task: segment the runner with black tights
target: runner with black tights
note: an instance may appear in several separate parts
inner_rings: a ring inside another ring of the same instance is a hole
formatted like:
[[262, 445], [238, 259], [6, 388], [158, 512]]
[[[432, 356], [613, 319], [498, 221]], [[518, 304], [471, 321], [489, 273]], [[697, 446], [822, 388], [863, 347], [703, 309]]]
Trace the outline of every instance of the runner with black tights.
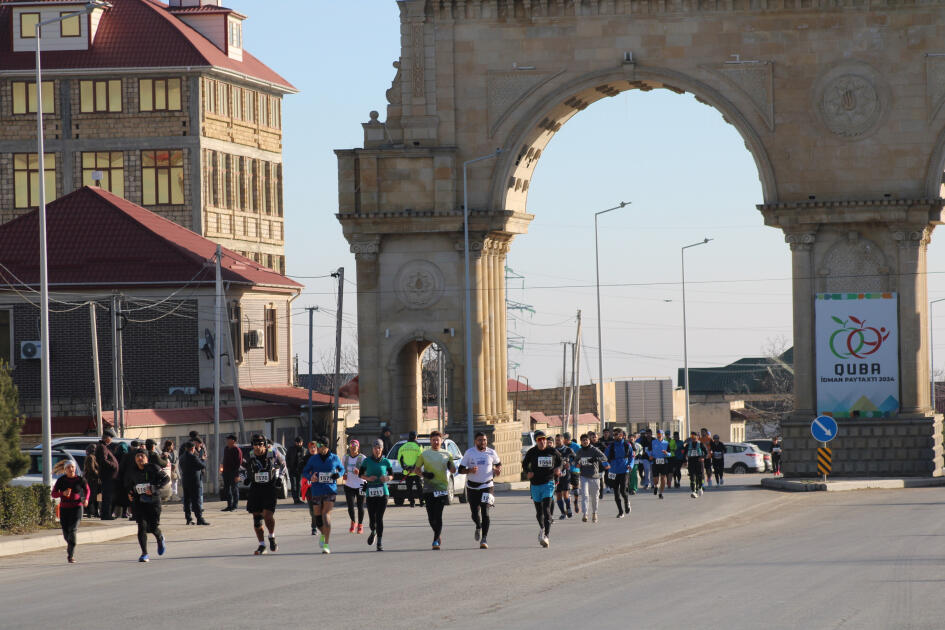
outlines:
[[539, 544], [546, 548], [550, 545], [549, 537], [552, 520], [552, 508], [555, 486], [555, 479], [560, 473], [562, 462], [561, 456], [553, 446], [549, 443], [543, 431], [536, 431], [534, 436], [536, 445], [527, 452], [523, 461], [523, 468], [530, 483], [530, 494], [535, 506], [536, 516], [540, 526], [539, 537]]

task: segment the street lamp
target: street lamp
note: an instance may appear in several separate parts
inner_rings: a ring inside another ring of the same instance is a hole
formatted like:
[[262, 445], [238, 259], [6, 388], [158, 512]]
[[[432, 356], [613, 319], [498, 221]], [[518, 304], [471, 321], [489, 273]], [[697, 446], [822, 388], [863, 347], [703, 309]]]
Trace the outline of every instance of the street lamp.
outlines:
[[685, 250], [694, 247], [709, 243], [712, 239], [706, 238], [702, 241], [681, 247], [682, 291], [683, 321], [684, 359], [685, 399], [685, 435], [688, 435], [691, 430], [690, 421], [690, 387], [688, 363], [687, 335], [686, 312], [685, 281]]
[[495, 158], [503, 151], [499, 148], [492, 153], [463, 162], [463, 202], [465, 297], [464, 311], [465, 315], [465, 390], [467, 421], [467, 443], [466, 448], [471, 448], [474, 440], [472, 365], [471, 316], [471, 291], [468, 216], [469, 218], [467, 175], [467, 165], [486, 160]]
[[41, 69], [41, 26], [57, 23], [70, 18], [88, 14], [97, 9], [111, 8], [112, 4], [99, 0], [93, 0], [85, 5], [81, 11], [67, 13], [51, 19], [37, 22], [35, 26], [36, 54], [36, 102], [38, 137], [37, 136], [39, 202], [38, 213], [40, 248], [41, 336], [41, 391], [43, 484], [50, 487], [52, 482], [51, 431], [51, 408], [48, 323], [49, 317], [46, 236], [46, 209], [45, 186], [43, 107]]
[[603, 386], [604, 382], [602, 359], [603, 352], [601, 322], [600, 291], [599, 257], [598, 238], [598, 216], [605, 213], [624, 208], [633, 202], [620, 202], [618, 206], [606, 209], [595, 213], [594, 217], [595, 239], [595, 257], [596, 279], [597, 309], [598, 337], [599, 379], [600, 392], [598, 401], [600, 417], [600, 430], [602, 433], [605, 425], [605, 419], [604, 390]]
[[929, 344], [930, 350], [930, 375], [931, 397], [931, 406], [933, 413], [936, 413], [936, 396], [934, 376], [934, 330], [933, 315], [934, 311], [933, 306], [935, 303], [945, 301], [945, 298], [941, 298], [929, 302], [929, 328], [930, 340]]

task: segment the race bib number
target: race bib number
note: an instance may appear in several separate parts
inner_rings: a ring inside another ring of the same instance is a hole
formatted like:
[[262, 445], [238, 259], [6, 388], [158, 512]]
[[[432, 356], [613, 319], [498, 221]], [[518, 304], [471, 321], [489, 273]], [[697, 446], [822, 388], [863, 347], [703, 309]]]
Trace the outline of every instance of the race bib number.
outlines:
[[690, 449], [689, 452], [689, 457], [698, 457], [701, 455], [699, 450], [695, 449]]
[[616, 478], [616, 473], [614, 473], [610, 472], [612, 473], [607, 473], [608, 479], [613, 480]]
[[493, 494], [489, 493], [483, 493], [481, 497], [481, 503], [491, 506], [495, 504], [495, 498]]
[[135, 489], [136, 493], [142, 495], [146, 495], [151, 486], [147, 483], [140, 484], [136, 484]]
[[665, 463], [665, 459], [663, 458], [656, 458], [655, 460], [655, 464], [658, 465], [664, 465]]
[[331, 472], [318, 472], [318, 482], [324, 484], [330, 484], [334, 482], [334, 480]]
[[580, 465], [583, 466], [590, 466], [591, 464], [591, 458], [587, 457], [582, 457], [580, 460]]
[[258, 472], [254, 474], [254, 479], [256, 483], [268, 483], [270, 480], [270, 472]]
[[720, 459], [723, 457], [723, 453], [719, 452], [717, 452], [712, 454], [715, 459]]
[[539, 456], [537, 459], [537, 466], [544, 468], [551, 468], [553, 465], [553, 457], [549, 456]]
[[398, 490], [406, 490], [407, 488], [406, 484], [399, 484], [396, 486]]
[[384, 490], [384, 486], [375, 486], [367, 488], [367, 497], [380, 497], [385, 496]]
[[775, 453], [781, 453], [782, 449], [779, 447], [773, 447], [772, 452]]
[[442, 497], [446, 497], [449, 494], [447, 490], [437, 490], [433, 492], [433, 496], [436, 498]]

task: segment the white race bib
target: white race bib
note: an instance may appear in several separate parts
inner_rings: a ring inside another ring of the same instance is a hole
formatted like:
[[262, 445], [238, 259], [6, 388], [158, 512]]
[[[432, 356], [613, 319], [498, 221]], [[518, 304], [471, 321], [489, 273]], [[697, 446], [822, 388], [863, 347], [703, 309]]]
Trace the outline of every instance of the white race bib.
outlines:
[[616, 478], [616, 473], [614, 473], [610, 472], [612, 473], [607, 473], [607, 475], [608, 479], [613, 480]]
[[270, 480], [270, 472], [258, 472], [254, 474], [254, 479], [256, 483], [268, 483]]
[[723, 457], [723, 453], [719, 452], [715, 452], [714, 454], [713, 452], [713, 457], [717, 459], [721, 459]]
[[580, 465], [583, 466], [590, 466], [591, 464], [591, 458], [587, 457], [582, 457], [580, 461]]
[[384, 487], [382, 486], [372, 486], [367, 488], [367, 497], [380, 497], [385, 496]]
[[779, 453], [782, 451], [781, 447], [773, 447], [772, 450], [773, 453]]
[[553, 465], [553, 456], [539, 456], [537, 459], [537, 466], [544, 468], [551, 468]]
[[663, 458], [656, 458], [655, 460], [655, 464], [658, 465], [664, 465], [665, 463], [665, 459]]
[[490, 493], [483, 493], [481, 497], [481, 502], [490, 506], [494, 505], [495, 501], [494, 495]]
[[406, 490], [407, 487], [406, 484], [399, 484], [396, 486], [398, 490]]
[[442, 497], [446, 497], [449, 494], [447, 490], [437, 490], [433, 492], [433, 496], [436, 498]]
[[135, 489], [136, 493], [141, 495], [145, 495], [151, 487], [151, 485], [147, 483], [142, 483], [140, 484], [136, 484]]
[[335, 483], [331, 472], [318, 472], [318, 483], [327, 484]]

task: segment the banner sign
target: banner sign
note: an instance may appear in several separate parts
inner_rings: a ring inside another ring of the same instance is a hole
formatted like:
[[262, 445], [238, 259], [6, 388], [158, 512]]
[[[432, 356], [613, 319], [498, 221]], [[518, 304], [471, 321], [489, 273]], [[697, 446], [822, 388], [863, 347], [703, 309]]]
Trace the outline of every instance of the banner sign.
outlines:
[[875, 418], [895, 416], [899, 411], [898, 314], [896, 293], [829, 293], [816, 295], [815, 306], [817, 397], [817, 414], [840, 418]]

